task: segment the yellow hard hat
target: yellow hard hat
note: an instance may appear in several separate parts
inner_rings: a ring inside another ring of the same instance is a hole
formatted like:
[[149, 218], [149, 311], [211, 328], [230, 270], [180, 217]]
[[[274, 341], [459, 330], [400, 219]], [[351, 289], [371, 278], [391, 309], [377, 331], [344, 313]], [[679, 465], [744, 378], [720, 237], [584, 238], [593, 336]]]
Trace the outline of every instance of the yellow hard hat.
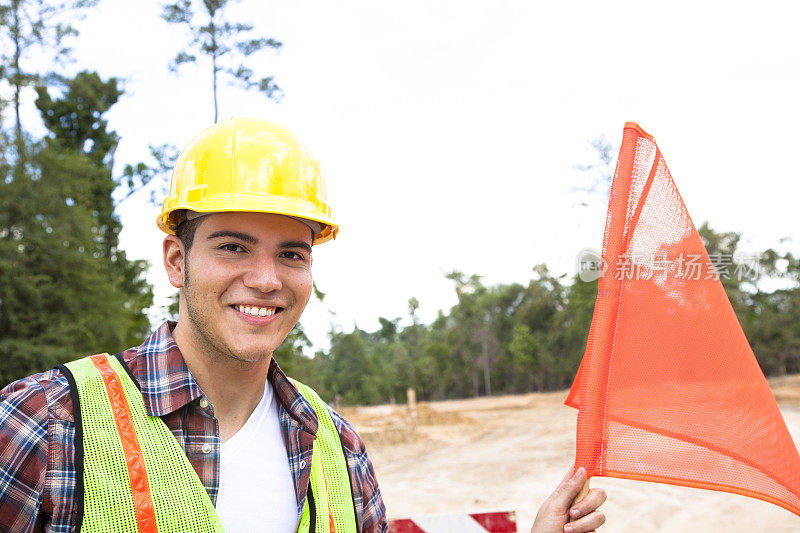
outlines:
[[280, 214], [317, 222], [322, 227], [314, 236], [314, 245], [336, 237], [338, 229], [331, 216], [331, 210], [326, 201], [326, 188], [317, 162], [288, 129], [276, 123], [254, 118], [233, 118], [228, 121], [214, 125], [203, 132], [184, 148], [177, 160], [172, 173], [169, 196], [163, 201], [162, 211], [157, 220], [158, 228], [169, 234], [174, 234], [176, 226], [185, 219], [186, 210], [202, 213], [219, 212], [259, 212]]

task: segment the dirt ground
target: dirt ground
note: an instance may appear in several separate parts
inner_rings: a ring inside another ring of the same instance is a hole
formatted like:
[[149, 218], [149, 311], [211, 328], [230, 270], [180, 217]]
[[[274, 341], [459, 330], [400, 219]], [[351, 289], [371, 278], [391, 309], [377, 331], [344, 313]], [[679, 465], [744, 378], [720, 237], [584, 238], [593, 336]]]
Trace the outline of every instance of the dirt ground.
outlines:
[[[404, 406], [377, 406], [344, 409], [344, 414], [357, 428], [365, 441], [376, 471], [390, 518], [437, 514], [516, 510], [519, 530], [528, 532], [539, 505], [557, 485], [571, 465], [574, 457], [576, 411], [562, 405], [565, 392], [557, 392], [419, 404], [415, 421]], [[761, 501], [726, 493], [609, 478], [594, 478], [591, 486], [606, 489], [609, 499], [603, 508], [608, 520], [601, 532], [655, 531], [686, 532], [800, 532], [800, 518], [781, 508]], [[800, 375], [770, 381], [790, 432], [796, 443], [800, 441]]]

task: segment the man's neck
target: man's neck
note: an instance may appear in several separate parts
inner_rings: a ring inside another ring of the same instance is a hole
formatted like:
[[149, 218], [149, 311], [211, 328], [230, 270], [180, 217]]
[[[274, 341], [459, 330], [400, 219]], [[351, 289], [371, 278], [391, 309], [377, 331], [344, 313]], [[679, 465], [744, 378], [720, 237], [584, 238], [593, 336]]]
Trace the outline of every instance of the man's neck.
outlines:
[[224, 442], [234, 435], [243, 426], [262, 398], [271, 359], [271, 355], [251, 363], [236, 360], [224, 354], [211, 353], [198, 347], [193, 340], [197, 337], [183, 331], [179, 322], [173, 331], [173, 337], [183, 356], [188, 368], [214, 409], [214, 415], [218, 422], [220, 438]]

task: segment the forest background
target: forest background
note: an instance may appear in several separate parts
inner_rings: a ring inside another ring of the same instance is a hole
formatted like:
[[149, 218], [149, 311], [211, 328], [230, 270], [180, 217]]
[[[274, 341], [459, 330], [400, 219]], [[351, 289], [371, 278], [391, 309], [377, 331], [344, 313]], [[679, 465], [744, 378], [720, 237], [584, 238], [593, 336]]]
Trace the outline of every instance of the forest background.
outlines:
[[[154, 317], [175, 311], [152, 312], [155, 296], [145, 260], [130, 258], [120, 243], [120, 208], [135, 195], [158, 196], [163, 190], [177, 147], [169, 144], [152, 145], [145, 160], [120, 163], [114, 159], [123, 137], [109, 125], [109, 114], [125, 95], [125, 81], [69, 60], [71, 43], [78, 38], [83, 17], [98, 7], [97, 1], [0, 0], [0, 177], [0, 380], [3, 384], [85, 354], [106, 351], [113, 353], [138, 344], [157, 323]], [[326, 347], [316, 346], [299, 324], [274, 355], [286, 372], [316, 388], [323, 397], [354, 405], [404, 401], [407, 388], [415, 388], [419, 399], [432, 400], [562, 389], [570, 385], [584, 350], [597, 284], [539, 262], [527, 265], [530, 278], [508, 283], [487, 283], [480, 275], [451, 269], [440, 279], [454, 293], [453, 305], [425, 321], [418, 312], [426, 294], [409, 295], [405, 316], [377, 317], [378, 328], [330, 326]], [[800, 372], [800, 261], [795, 243], [776, 240], [773, 247], [757, 251], [740, 249], [741, 233], [705, 225], [699, 229], [711, 257], [727, 258], [723, 284], [766, 376]], [[208, 74], [208, 120], [218, 118], [218, 95], [233, 85], [260, 98], [279, 102], [284, 92], [261, 58], [280, 49], [283, 43], [231, 15], [232, 2], [220, 1], [161, 3], [161, 21], [185, 33], [185, 47], [176, 49], [169, 67], [173, 72], [202, 67]], [[600, 135], [591, 142], [593, 157], [588, 163], [576, 157], [576, 210], [585, 202], [606, 202], [616, 148]], [[314, 297], [324, 303], [328, 287], [322, 282]]]

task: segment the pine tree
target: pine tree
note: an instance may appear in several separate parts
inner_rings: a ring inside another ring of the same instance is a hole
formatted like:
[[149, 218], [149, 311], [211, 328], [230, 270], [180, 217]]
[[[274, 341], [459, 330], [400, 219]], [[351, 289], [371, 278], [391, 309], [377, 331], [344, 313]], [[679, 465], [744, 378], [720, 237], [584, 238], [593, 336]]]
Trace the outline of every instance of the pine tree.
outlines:
[[[199, 55], [205, 55], [210, 61], [211, 67], [214, 111], [214, 123], [218, 118], [218, 84], [220, 76], [225, 76], [233, 84], [237, 84], [246, 89], [257, 89], [271, 99], [279, 100], [282, 93], [272, 76], [258, 78], [252, 69], [245, 65], [245, 59], [262, 50], [267, 49], [280, 50], [282, 43], [272, 38], [258, 37], [251, 34], [254, 28], [252, 24], [236, 23], [226, 20], [226, 11], [233, 2], [226, 0], [202, 0], [196, 9], [192, 0], [180, 0], [163, 6], [162, 18], [167, 22], [184, 26], [189, 29], [191, 39], [186, 48], [178, 53], [170, 65], [170, 69], [174, 72], [182, 65], [188, 63], [196, 63]], [[198, 18], [203, 18], [202, 22], [196, 22]]]
[[116, 133], [107, 131], [104, 114], [121, 94], [114, 79], [104, 82], [94, 73], [82, 72], [72, 80], [65, 80], [63, 94], [53, 99], [45, 89], [40, 89], [37, 104], [50, 133], [43, 141], [31, 144], [29, 161], [22, 170], [7, 163], [0, 167], [0, 277], [0, 381], [6, 382], [86, 354], [103, 351], [116, 352], [138, 342], [150, 327], [144, 312], [152, 303], [151, 288], [144, 279], [145, 262], [129, 260], [118, 247], [119, 222], [114, 214], [111, 196], [115, 183], [112, 177], [113, 151], [119, 139]]
[[[15, 121], [15, 159], [24, 159], [24, 149], [25, 145], [21, 117], [22, 95], [24, 88], [42, 83], [47, 75], [27, 68], [25, 62], [29, 53], [37, 48], [48, 53], [57, 64], [70, 56], [70, 48], [64, 45], [67, 38], [76, 36], [78, 32], [69, 22], [68, 17], [96, 4], [98, 0], [0, 0], [0, 71], [0, 79], [8, 82], [12, 90], [11, 102], [13, 106]], [[4, 153], [11, 147], [4, 146]]]

